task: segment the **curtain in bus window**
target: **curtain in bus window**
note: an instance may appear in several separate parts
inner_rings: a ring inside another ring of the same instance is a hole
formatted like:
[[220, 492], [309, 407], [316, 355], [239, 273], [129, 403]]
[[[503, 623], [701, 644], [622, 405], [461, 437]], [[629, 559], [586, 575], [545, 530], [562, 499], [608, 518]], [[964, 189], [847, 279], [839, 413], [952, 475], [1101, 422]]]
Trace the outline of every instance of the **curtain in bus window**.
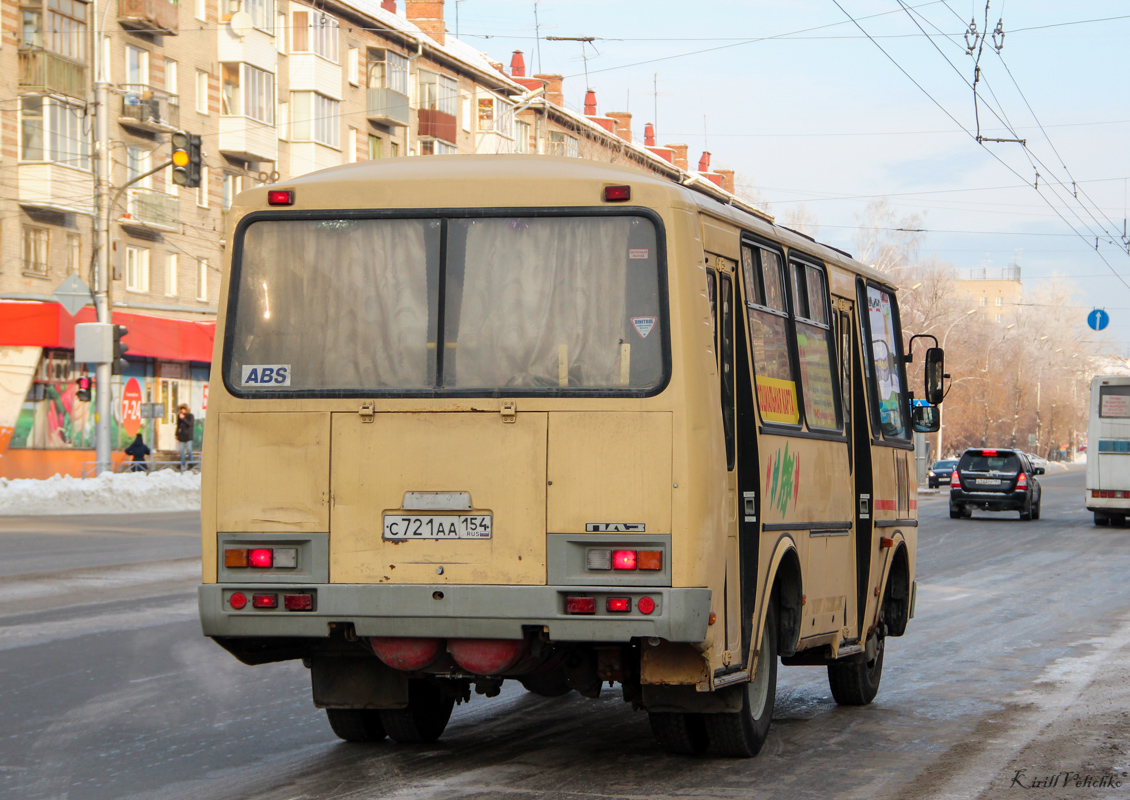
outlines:
[[[405, 389], [430, 387], [435, 347], [429, 348], [429, 284], [434, 288], [438, 271], [439, 221], [429, 220], [305, 220], [256, 222], [247, 228], [243, 240], [229, 381], [240, 389], [303, 390]], [[243, 367], [288, 365], [289, 385], [248, 383]]]
[[518, 218], [451, 221], [449, 231], [443, 381], [445, 388], [603, 388], [651, 386], [658, 382], [662, 373], [659, 322], [657, 257], [653, 225], [639, 218]]
[[874, 367], [881, 429], [886, 437], [907, 438], [907, 433], [902, 404], [903, 390], [898, 360], [897, 334], [891, 297], [889, 293], [868, 285], [867, 289], [868, 305], [868, 317], [871, 336], [872, 362]]
[[1099, 390], [1100, 402], [1098, 415], [1102, 418], [1130, 418], [1130, 386], [1104, 386], [1100, 385]]

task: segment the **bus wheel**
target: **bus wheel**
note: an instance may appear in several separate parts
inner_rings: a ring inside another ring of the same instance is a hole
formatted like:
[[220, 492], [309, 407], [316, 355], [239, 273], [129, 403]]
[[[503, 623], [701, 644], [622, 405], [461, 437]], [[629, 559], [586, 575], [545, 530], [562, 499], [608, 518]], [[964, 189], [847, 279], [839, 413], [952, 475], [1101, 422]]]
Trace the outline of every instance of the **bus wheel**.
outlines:
[[828, 674], [830, 687], [834, 698], [838, 704], [855, 706], [866, 705], [872, 702], [878, 691], [882, 673], [885, 644], [885, 637], [881, 636], [877, 638], [875, 655], [872, 660], [844, 661], [833, 661], [828, 664]]
[[454, 704], [454, 698], [446, 696], [439, 685], [422, 680], [410, 680], [409, 685], [409, 698], [408, 707], [404, 709], [384, 710], [380, 712], [382, 722], [389, 737], [400, 743], [423, 743], [436, 741], [442, 734], [449, 720]]
[[735, 712], [704, 714], [710, 747], [719, 755], [734, 757], [753, 757], [761, 750], [768, 736], [775, 700], [778, 655], [777, 650], [776, 603], [772, 600], [757, 659], [755, 674], [751, 681], [736, 689], [742, 692], [742, 710]]
[[327, 708], [326, 713], [332, 730], [340, 739], [350, 742], [375, 742], [385, 740], [386, 734], [381, 717], [381, 712], [369, 709], [347, 709]]
[[1094, 516], [1094, 524], [1097, 526], [1110, 526], [1110, 518], [1095, 511]]
[[662, 749], [667, 753], [692, 755], [703, 753], [707, 748], [709, 740], [704, 714], [673, 712], [649, 712], [649, 720], [654, 737]]

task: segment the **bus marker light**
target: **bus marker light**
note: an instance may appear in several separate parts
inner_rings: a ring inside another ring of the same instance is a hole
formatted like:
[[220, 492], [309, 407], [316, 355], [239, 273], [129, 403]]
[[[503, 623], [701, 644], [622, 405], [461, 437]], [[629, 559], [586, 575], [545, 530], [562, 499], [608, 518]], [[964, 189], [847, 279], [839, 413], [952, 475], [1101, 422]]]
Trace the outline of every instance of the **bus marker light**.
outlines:
[[297, 548], [274, 548], [273, 553], [274, 568], [279, 569], [293, 569], [297, 567]]
[[630, 200], [631, 194], [630, 186], [623, 185], [617, 186], [606, 186], [604, 189], [604, 198], [606, 202], [618, 202]]
[[288, 594], [284, 596], [284, 605], [286, 610], [291, 611], [312, 611], [314, 596], [311, 594]]
[[632, 550], [618, 550], [613, 552], [613, 565], [616, 570], [635, 570], [637, 567], [637, 552]]
[[225, 568], [244, 568], [248, 567], [248, 549], [244, 548], [224, 549], [224, 564]]
[[294, 202], [294, 192], [290, 190], [269, 190], [267, 197], [268, 205], [292, 205]]
[[588, 549], [586, 556], [587, 569], [592, 570], [612, 570], [612, 550]]
[[638, 569], [643, 570], [662, 570], [663, 551], [639, 551], [637, 561]]
[[255, 608], [278, 608], [278, 599], [277, 594], [271, 593], [269, 594], [254, 594], [252, 597], [252, 606]]
[[568, 596], [566, 599], [566, 613], [571, 614], [595, 614], [596, 609], [595, 598], [590, 596]]
[[715, 612], [711, 612], [708, 619], [708, 625], [714, 625], [717, 619], [717, 616]]
[[606, 610], [610, 612], [631, 612], [631, 598], [625, 597], [610, 597], [606, 599]]
[[247, 604], [247, 597], [241, 592], [235, 592], [229, 596], [229, 605], [236, 610], [242, 610]]
[[640, 612], [646, 615], [650, 614], [655, 610], [656, 604], [653, 598], [644, 596], [637, 603], [637, 607]]
[[880, 540], [880, 545], [881, 549], [885, 549], [893, 547], [894, 543], [893, 538], [883, 537]]
[[267, 548], [258, 548], [250, 550], [249, 555], [250, 566], [256, 568], [271, 568], [273, 564], [273, 553], [271, 549]]

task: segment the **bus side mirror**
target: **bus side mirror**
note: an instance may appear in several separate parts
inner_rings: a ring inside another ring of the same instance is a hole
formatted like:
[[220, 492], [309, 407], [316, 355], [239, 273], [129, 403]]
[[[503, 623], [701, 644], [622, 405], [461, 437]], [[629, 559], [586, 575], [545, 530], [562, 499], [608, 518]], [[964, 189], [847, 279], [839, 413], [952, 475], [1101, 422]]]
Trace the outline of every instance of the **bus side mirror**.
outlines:
[[938, 347], [934, 347], [927, 350], [925, 358], [925, 398], [930, 405], [939, 405], [944, 397], [944, 351]]
[[939, 431], [940, 426], [940, 411], [938, 407], [933, 405], [919, 405], [912, 408], [912, 427], [915, 432], [927, 433]]

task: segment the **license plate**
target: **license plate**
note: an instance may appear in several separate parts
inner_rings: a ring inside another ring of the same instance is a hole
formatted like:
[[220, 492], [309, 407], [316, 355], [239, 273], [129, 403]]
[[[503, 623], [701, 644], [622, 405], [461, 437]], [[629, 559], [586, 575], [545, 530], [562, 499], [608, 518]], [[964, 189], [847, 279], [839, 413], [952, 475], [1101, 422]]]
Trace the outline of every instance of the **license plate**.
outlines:
[[412, 539], [489, 539], [492, 535], [492, 514], [438, 514], [432, 515], [410, 514], [385, 514], [383, 539], [405, 540]]
[[976, 479], [976, 485], [995, 486], [999, 486], [1002, 482], [998, 479], [980, 479]]

